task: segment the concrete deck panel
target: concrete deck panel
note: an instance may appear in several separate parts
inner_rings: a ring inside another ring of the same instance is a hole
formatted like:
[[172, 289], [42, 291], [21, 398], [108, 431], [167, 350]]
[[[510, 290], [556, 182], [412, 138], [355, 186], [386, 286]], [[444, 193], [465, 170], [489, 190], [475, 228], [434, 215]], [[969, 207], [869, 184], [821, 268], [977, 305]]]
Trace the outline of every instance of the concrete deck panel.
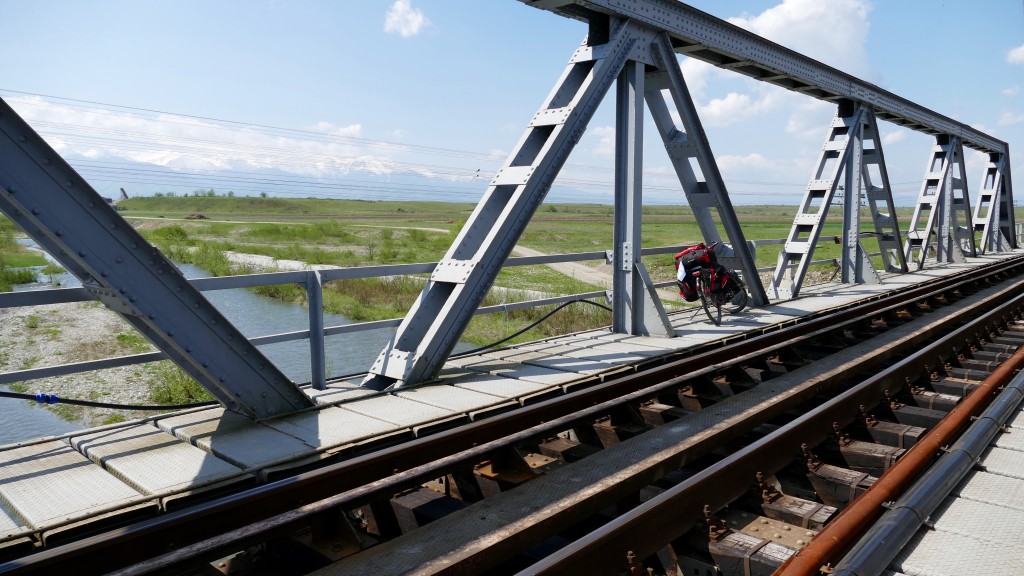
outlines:
[[395, 396], [458, 412], [471, 412], [498, 405], [505, 405], [509, 403], [500, 397], [450, 385], [442, 386], [423, 386], [400, 391]]
[[962, 535], [938, 531], [918, 532], [889, 567], [907, 576], [958, 576], [971, 575], [1000, 576], [1018, 576], [1024, 563], [1024, 549], [1010, 550], [1003, 544], [977, 538], [966, 538]]
[[963, 499], [981, 502], [1013, 509], [1024, 512], [1024, 480], [980, 471], [975, 471], [969, 473], [953, 493]]
[[558, 370], [525, 364], [521, 364], [484, 355], [477, 359], [477, 362], [465, 363], [464, 367], [470, 371], [489, 374], [507, 379], [521, 380], [545, 386], [558, 386], [580, 378], [579, 374], [573, 374]]
[[393, 423], [377, 419], [335, 406], [330, 406], [317, 411], [311, 411], [266, 421], [265, 425], [299, 439], [313, 447], [327, 449], [340, 447], [401, 429]]
[[0, 506], [0, 538], [6, 537], [16, 532], [26, 529], [25, 522], [22, 520], [15, 514], [6, 510], [4, 506]]
[[345, 409], [377, 419], [391, 423], [402, 428], [410, 428], [419, 424], [458, 416], [460, 413], [450, 409], [419, 402], [405, 397], [400, 397], [388, 394], [384, 394], [354, 401], [344, 405]]
[[995, 447], [991, 447], [983, 454], [981, 459], [986, 471], [996, 474], [1018, 479], [1024, 479], [1024, 453], [1018, 451]]
[[129, 505], [146, 499], [143, 495], [91, 461], [62, 441], [57, 440], [0, 452], [0, 498], [34, 529], [43, 529], [64, 521], [82, 518], [119, 504]]
[[983, 539], [990, 542], [1003, 544], [1024, 551], [1024, 516], [1015, 510], [984, 502], [954, 497], [950, 497], [932, 515], [935, 530], [961, 535], [968, 538]]
[[286, 458], [302, 458], [315, 452], [314, 448], [297, 438], [256, 422], [245, 416], [219, 408], [161, 419], [155, 422], [160, 429], [179, 438], [240, 468], [260, 468], [276, 464]]
[[303, 391], [318, 405], [324, 405], [373, 395], [378, 392], [367, 388], [364, 388], [357, 384], [347, 383], [340, 385], [332, 384], [323, 390], [319, 390], [310, 388]]
[[188, 490], [243, 476], [240, 469], [150, 424], [144, 424], [109, 431], [105, 431], [71, 438], [71, 445], [139, 492], [151, 495], [161, 495], [168, 492]]
[[504, 399], [518, 399], [558, 388], [555, 386], [522, 379], [513, 379], [487, 374], [481, 374], [452, 380], [452, 385], [464, 389], [478, 392]]

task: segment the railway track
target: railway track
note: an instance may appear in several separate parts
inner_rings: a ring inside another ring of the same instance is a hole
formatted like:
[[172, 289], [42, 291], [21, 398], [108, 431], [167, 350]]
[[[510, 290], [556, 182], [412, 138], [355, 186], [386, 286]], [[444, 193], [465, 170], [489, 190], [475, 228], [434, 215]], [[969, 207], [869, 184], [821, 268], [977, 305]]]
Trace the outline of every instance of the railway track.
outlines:
[[[758, 333], [739, 334], [664, 363], [501, 414], [158, 517], [0, 564], [0, 573], [210, 573], [408, 573], [498, 574], [503, 573], [667, 573], [681, 566], [686, 572], [769, 573], [774, 561], [807, 544], [816, 530], [895, 462], [1021, 342], [1022, 259], [1014, 258]], [[745, 518], [779, 533], [802, 535], [750, 551], [741, 543], [755, 537], [735, 527]]]

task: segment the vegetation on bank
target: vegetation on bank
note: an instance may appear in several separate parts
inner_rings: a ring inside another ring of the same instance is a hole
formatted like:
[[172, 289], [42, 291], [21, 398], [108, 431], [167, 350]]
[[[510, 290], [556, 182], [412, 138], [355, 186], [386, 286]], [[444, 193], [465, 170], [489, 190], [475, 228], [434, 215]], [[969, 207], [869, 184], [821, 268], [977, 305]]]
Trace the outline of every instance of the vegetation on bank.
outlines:
[[14, 237], [16, 226], [8, 219], [0, 216], [0, 292], [8, 292], [12, 290], [13, 285], [33, 282], [36, 278], [35, 273], [26, 267], [39, 266], [45, 265], [46, 261], [41, 255], [27, 251], [18, 245]]
[[[474, 208], [473, 204], [429, 202], [393, 202], [224, 196], [207, 189], [189, 195], [131, 199], [118, 203], [124, 217], [135, 221], [139, 230], [173, 260], [195, 264], [215, 275], [240, 274], [251, 270], [224, 257], [227, 251], [309, 263], [340, 266], [365, 266], [438, 261], [445, 254]], [[549, 254], [604, 251], [611, 247], [614, 221], [613, 206], [597, 204], [543, 204], [517, 243]], [[325, 309], [359, 322], [401, 317], [420, 294], [425, 278], [405, 277], [330, 282], [324, 289]], [[534, 298], [533, 294], [569, 294], [602, 290], [539, 265], [502, 269], [484, 306]], [[647, 206], [643, 208], [644, 228], [643, 248], [692, 244], [703, 238], [689, 206]], [[784, 239], [790, 231], [795, 206], [736, 206], [746, 239]], [[479, 345], [500, 339], [543, 316], [549, 309], [540, 308], [475, 317], [463, 338]], [[573, 321], [583, 323], [561, 328], [554, 317], [516, 340], [527, 340], [609, 324], [608, 313], [592, 307], [581, 307]], [[654, 281], [672, 280], [675, 270], [670, 254], [643, 258]], [[299, 285], [280, 285], [255, 289], [261, 294], [305, 305], [305, 290]], [[757, 266], [767, 268], [774, 266], [782, 245], [762, 245], [756, 251]], [[826, 261], [840, 256], [840, 245], [826, 242], [817, 248], [814, 259]], [[823, 240], [841, 233], [841, 213], [834, 209], [823, 231]], [[877, 248], [867, 245], [868, 252], [878, 252]], [[585, 264], [595, 266], [602, 263], [594, 260]], [[573, 314], [562, 310], [556, 317]]]
[[[388, 276], [376, 278], [331, 281], [325, 284], [323, 294], [324, 311], [342, 315], [357, 323], [403, 317], [420, 294], [426, 280], [426, 276]], [[204, 225], [195, 226], [198, 238], [183, 226], [172, 224], [146, 232], [147, 237], [172, 260], [195, 265], [216, 276], [251, 273], [252, 267], [232, 263], [224, 251], [243, 251], [235, 242], [202, 240]], [[488, 344], [504, 338], [541, 318], [554, 307], [541, 307], [475, 317], [467, 328], [464, 340], [480, 345]], [[514, 342], [526, 341], [609, 324], [610, 318], [607, 312], [587, 305], [574, 305], [560, 311], [550, 319], [516, 338]], [[452, 240], [447, 234], [442, 235], [443, 241], [429, 241], [414, 232], [386, 230], [369, 233], [385, 239], [383, 252], [411, 253], [416, 245], [441, 251], [432, 257], [439, 259]], [[533, 272], [535, 279], [545, 275], [549, 279], [541, 288], [552, 294], [570, 294], [598, 290], [599, 288], [578, 282], [546, 269]], [[256, 293], [301, 305], [308, 305], [305, 288], [296, 284], [280, 284], [253, 288]], [[528, 293], [522, 289], [492, 291], [482, 305], [489, 306], [529, 299]], [[247, 253], [258, 253], [280, 259], [295, 253], [279, 246], [265, 246], [258, 252], [245, 248]], [[383, 264], [379, 259], [371, 260], [367, 253], [355, 265]], [[327, 255], [319, 263], [343, 265]], [[535, 283], [526, 282], [526, 290], [539, 288]], [[277, 230], [274, 235], [287, 236], [286, 230]], [[304, 248], [316, 252], [316, 245]], [[412, 262], [426, 260], [408, 258]], [[228, 228], [220, 224], [219, 231]]]

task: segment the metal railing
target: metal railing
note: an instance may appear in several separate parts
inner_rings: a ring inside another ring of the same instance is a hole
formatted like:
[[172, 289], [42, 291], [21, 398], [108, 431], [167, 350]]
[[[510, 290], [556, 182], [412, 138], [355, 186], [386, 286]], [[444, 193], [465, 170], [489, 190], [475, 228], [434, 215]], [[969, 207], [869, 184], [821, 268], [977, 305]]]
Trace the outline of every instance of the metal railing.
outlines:
[[[327, 380], [325, 352], [325, 337], [369, 330], [398, 327], [403, 319], [399, 318], [341, 325], [325, 326], [323, 312], [323, 286], [330, 281], [424, 274], [431, 274], [435, 263], [422, 263], [263, 273], [190, 279], [190, 283], [200, 291], [208, 291], [290, 284], [300, 285], [305, 288], [309, 312], [309, 329], [253, 337], [248, 340], [258, 346], [305, 339], [310, 340], [310, 384], [317, 389], [324, 388]], [[164, 352], [152, 352], [0, 373], [0, 385], [42, 378], [60, 376], [164, 360], [168, 358]], [[94, 301], [94, 297], [83, 288], [63, 288], [20, 292], [0, 293], [0, 309], [75, 302]], [[490, 314], [535, 307], [560, 304], [580, 299], [609, 298], [609, 291], [604, 290], [480, 307], [474, 314]], [[611, 263], [611, 251], [591, 252], [508, 258], [503, 265], [511, 267], [600, 260]], [[642, 256], [675, 254], [685, 245], [642, 249]], [[759, 245], [782, 244], [784, 240], [748, 241], [753, 250]], [[674, 286], [675, 280], [655, 283], [655, 288]], [[813, 261], [812, 264], [836, 264], [834, 259]], [[758, 272], [773, 271], [774, 267], [759, 268]]]

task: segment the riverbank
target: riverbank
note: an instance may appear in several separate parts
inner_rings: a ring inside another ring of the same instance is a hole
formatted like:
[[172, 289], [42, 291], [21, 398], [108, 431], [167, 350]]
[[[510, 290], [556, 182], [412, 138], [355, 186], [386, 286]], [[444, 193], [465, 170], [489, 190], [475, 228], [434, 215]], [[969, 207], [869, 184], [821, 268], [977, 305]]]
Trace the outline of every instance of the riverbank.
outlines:
[[[80, 302], [0, 310], [0, 371], [14, 371], [156, 350], [118, 315], [97, 302]], [[24, 381], [7, 385], [14, 392], [54, 394], [61, 397], [120, 404], [151, 404], [150, 389], [158, 377], [156, 364], [147, 364], [114, 368], [92, 372]], [[81, 423], [85, 427], [140, 417], [148, 413], [99, 408], [78, 407], [59, 403], [48, 407], [66, 420]], [[19, 400], [1, 400], [14, 403]]]

